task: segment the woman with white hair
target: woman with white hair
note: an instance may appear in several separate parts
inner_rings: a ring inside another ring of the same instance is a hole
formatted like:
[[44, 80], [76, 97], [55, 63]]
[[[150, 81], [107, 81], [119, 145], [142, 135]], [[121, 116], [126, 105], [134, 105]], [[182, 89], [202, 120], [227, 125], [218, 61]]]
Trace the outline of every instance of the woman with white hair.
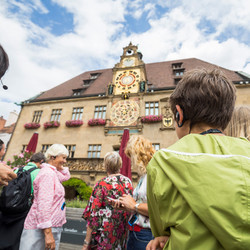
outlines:
[[59, 249], [60, 237], [61, 237], [62, 227], [66, 222], [65, 207], [65, 198], [64, 200], [65, 193], [64, 188], [61, 182], [68, 180], [70, 178], [70, 174], [68, 168], [62, 165], [66, 163], [66, 159], [68, 155], [68, 151], [64, 145], [60, 144], [54, 144], [45, 152], [46, 162], [48, 163], [42, 163], [40, 171], [33, 183], [34, 193], [34, 198], [33, 203], [24, 223], [24, 229], [22, 233], [20, 245], [20, 250], [30, 250]]

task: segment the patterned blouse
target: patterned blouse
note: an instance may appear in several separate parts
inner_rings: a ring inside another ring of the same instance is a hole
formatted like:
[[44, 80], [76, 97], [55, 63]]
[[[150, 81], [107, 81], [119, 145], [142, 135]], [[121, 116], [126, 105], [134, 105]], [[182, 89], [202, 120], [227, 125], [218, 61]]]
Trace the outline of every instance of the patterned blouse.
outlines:
[[33, 203], [24, 223], [24, 229], [41, 229], [53, 227], [62, 227], [66, 222], [65, 208], [61, 209], [63, 204], [65, 201], [64, 197], [65, 193], [64, 188], [61, 182], [68, 180], [70, 178], [70, 174], [68, 169], [66, 166], [62, 171], [57, 171], [56, 167], [49, 164], [43, 163], [40, 171], [36, 177], [33, 183], [34, 191], [34, 198]]
[[113, 209], [109, 200], [108, 201], [108, 197], [115, 199], [117, 199], [124, 194], [128, 194], [132, 196], [133, 188], [130, 179], [122, 175], [112, 176], [106, 177], [97, 182], [90, 198], [88, 204], [83, 213], [83, 218], [85, 219], [92, 230], [92, 235], [98, 243], [97, 249], [126, 249], [127, 234], [128, 228], [128, 221], [130, 213], [121, 210]]

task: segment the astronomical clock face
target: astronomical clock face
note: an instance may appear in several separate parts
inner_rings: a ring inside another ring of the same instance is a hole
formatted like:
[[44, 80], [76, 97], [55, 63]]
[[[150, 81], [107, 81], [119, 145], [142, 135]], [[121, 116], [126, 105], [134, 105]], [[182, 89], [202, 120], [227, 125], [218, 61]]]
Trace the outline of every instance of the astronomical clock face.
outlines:
[[122, 63], [123, 67], [129, 67], [134, 66], [135, 62], [135, 59], [133, 58], [125, 58], [123, 61], [123, 65]]
[[125, 126], [132, 125], [136, 122], [139, 115], [139, 106], [136, 101], [130, 100], [122, 100], [113, 105], [113, 106], [111, 110], [111, 121], [117, 126]]
[[116, 94], [122, 94], [120, 93], [125, 92], [136, 93], [138, 90], [138, 88], [140, 80], [140, 76], [139, 71], [135, 70], [128, 70], [126, 71], [118, 72], [115, 78]]

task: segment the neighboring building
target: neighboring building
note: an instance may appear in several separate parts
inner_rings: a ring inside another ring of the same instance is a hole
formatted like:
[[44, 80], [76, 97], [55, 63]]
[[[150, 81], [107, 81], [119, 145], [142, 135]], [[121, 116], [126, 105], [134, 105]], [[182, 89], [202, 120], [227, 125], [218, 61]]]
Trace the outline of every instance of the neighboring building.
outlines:
[[[108, 152], [119, 149], [124, 128], [130, 128], [130, 134], [141, 134], [150, 140], [154, 145], [156, 149], [168, 147], [177, 140], [174, 130], [174, 119], [169, 107], [169, 97], [185, 71], [199, 67], [212, 68], [220, 68], [234, 83], [238, 91], [237, 104], [250, 104], [250, 76], [242, 72], [235, 72], [195, 58], [145, 64], [142, 60], [142, 54], [138, 52], [138, 48], [130, 43], [127, 47], [123, 48], [123, 53], [118, 63], [111, 69], [96, 70], [85, 72], [49, 90], [34, 98], [24, 102], [17, 124], [10, 143], [6, 157], [9, 158], [14, 154], [24, 150], [34, 132], [39, 132], [39, 139], [37, 149], [44, 152], [52, 143], [62, 143], [69, 149], [70, 153], [68, 163], [72, 175], [81, 178], [92, 185], [106, 174], [102, 165], [104, 155]], [[139, 179], [136, 169], [132, 169], [132, 176], [134, 183]], [[33, 126], [37, 127], [40, 123], [40, 128], [28, 129]], [[55, 127], [50, 128], [52, 122]], [[24, 127], [25, 123], [30, 123]]]
[[7, 120], [5, 120], [1, 115], [0, 120], [0, 138], [5, 144], [7, 149], [8, 146], [8, 143], [11, 137], [13, 131], [15, 127], [15, 123], [16, 123], [18, 117], [18, 113], [15, 111], [11, 111]]

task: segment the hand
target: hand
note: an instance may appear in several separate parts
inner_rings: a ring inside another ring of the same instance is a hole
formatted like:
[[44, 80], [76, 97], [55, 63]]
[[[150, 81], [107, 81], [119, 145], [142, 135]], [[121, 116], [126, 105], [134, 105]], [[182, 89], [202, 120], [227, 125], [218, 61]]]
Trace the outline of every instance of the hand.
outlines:
[[89, 245], [84, 244], [82, 248], [82, 250], [88, 250], [89, 246]]
[[0, 163], [0, 185], [4, 185], [6, 186], [8, 185], [8, 181], [12, 180], [13, 179], [17, 178], [17, 176], [10, 167], [2, 163]]
[[165, 245], [169, 238], [168, 236], [159, 236], [161, 237], [157, 237], [149, 242], [146, 248], [146, 250], [155, 250], [158, 249], [156, 250], [160, 249], [159, 250], [164, 248]]
[[120, 202], [122, 207], [127, 211], [131, 212], [135, 212], [135, 208], [136, 202], [132, 196], [125, 194], [124, 193], [122, 197], [120, 197], [119, 202]]
[[51, 228], [47, 228], [49, 229], [44, 229], [45, 239], [45, 249], [55, 250], [55, 241], [52, 233]]

